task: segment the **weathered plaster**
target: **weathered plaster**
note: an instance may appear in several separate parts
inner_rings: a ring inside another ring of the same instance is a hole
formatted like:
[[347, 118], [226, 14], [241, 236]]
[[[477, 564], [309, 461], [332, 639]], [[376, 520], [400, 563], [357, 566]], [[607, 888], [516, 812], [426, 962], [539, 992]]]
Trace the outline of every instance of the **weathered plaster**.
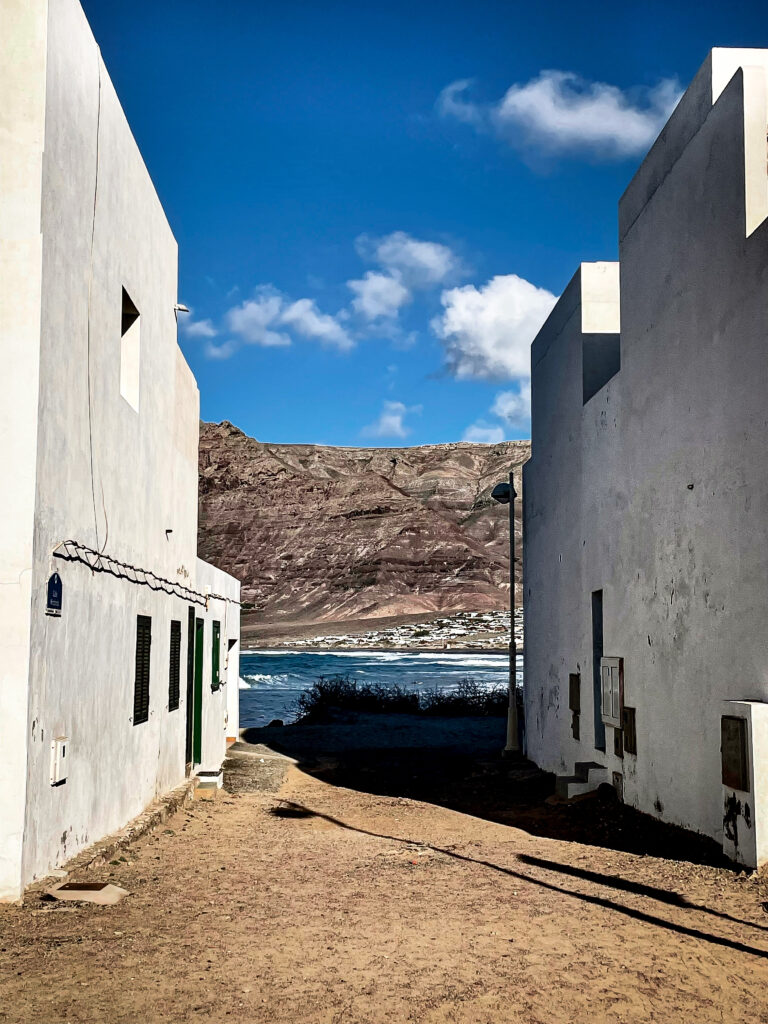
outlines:
[[[187, 600], [52, 557], [59, 542], [71, 538], [196, 590], [204, 586], [238, 600], [239, 583], [196, 559], [199, 392], [176, 342], [177, 246], [82, 11], [76, 0], [0, 0], [4, 26], [9, 23], [20, 59], [0, 66], [0, 167], [13, 186], [7, 196], [0, 188], [0, 341], [9, 373], [1, 383], [0, 438], [14, 485], [0, 496], [4, 526], [0, 546], [0, 608], [6, 623], [0, 681], [0, 899], [17, 896], [22, 886], [123, 824], [157, 796], [179, 784], [185, 776]], [[202, 769], [219, 768], [224, 754], [228, 695], [238, 681], [211, 692], [211, 621], [222, 621], [222, 666], [226, 656], [224, 625], [236, 636], [237, 606], [221, 600], [195, 606], [206, 627]], [[139, 402], [131, 406], [120, 393], [122, 288], [127, 290], [140, 312]], [[137, 614], [152, 616], [149, 721], [132, 724]], [[182, 622], [181, 707], [168, 711], [170, 619]], [[68, 737], [68, 774], [64, 785], [50, 785], [51, 740], [59, 735]], [[46, 581], [55, 569], [63, 580], [63, 611], [59, 618], [45, 615]], [[237, 677], [235, 654], [229, 668]]]
[[21, 854], [26, 786], [23, 768], [26, 760], [30, 617], [35, 473], [38, 438], [37, 410], [38, 394], [42, 248], [41, 227], [41, 184], [45, 125], [46, 3], [29, 4], [24, 0], [0, 0], [4, 58], [0, 63], [0, 344], [3, 355], [3, 371], [0, 375], [0, 447], [3, 453], [4, 484], [0, 491], [0, 620], [3, 624], [0, 653], [0, 900], [17, 896], [21, 882]]
[[[582, 406], [579, 383], [585, 315], [584, 268], [566, 291], [533, 346], [533, 457], [525, 473], [526, 675], [529, 755], [557, 772], [594, 757], [590, 592], [604, 590], [604, 654], [625, 658], [625, 704], [636, 709], [638, 755], [614, 758], [611, 728], [607, 729], [606, 767], [621, 774], [625, 800], [644, 811], [722, 839], [719, 721], [724, 700], [745, 696], [768, 701], [768, 640], [764, 626], [768, 594], [768, 471], [766, 392], [768, 385], [768, 231], [747, 214], [766, 185], [764, 112], [766, 100], [765, 56], [742, 72], [735, 66], [712, 106], [712, 66], [725, 67], [723, 52], [715, 51], [700, 71], [620, 202], [621, 371]], [[568, 671], [582, 672], [582, 740], [572, 740], [567, 704]], [[761, 183], [744, 155], [762, 145]], [[561, 697], [558, 710], [542, 698], [557, 686]]]

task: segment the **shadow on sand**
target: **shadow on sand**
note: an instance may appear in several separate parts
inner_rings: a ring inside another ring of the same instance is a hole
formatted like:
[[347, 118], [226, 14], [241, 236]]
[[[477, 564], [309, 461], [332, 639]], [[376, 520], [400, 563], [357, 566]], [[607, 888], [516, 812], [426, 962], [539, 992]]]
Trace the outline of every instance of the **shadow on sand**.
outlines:
[[[526, 882], [562, 896], [579, 900], [617, 913], [633, 920], [762, 959], [768, 959], [768, 950], [737, 939], [712, 933], [698, 926], [698, 915], [709, 915], [716, 919], [734, 923], [745, 929], [751, 929], [750, 936], [762, 939], [768, 928], [755, 922], [740, 919], [702, 904], [691, 901], [677, 893], [653, 887], [616, 876], [587, 870], [550, 860], [519, 854], [516, 862], [534, 870], [526, 871], [500, 865], [486, 859], [467, 856], [451, 848], [422, 843], [427, 849], [452, 859], [495, 872], [519, 882]], [[412, 845], [414, 840], [406, 837], [375, 832], [353, 825], [340, 819], [297, 803], [283, 801], [270, 812], [284, 818], [321, 818], [341, 828], [398, 843]], [[679, 914], [683, 914], [684, 920], [672, 920], [658, 915], [656, 903], [673, 908]], [[619, 902], [618, 893], [647, 899], [649, 908]], [[577, 882], [577, 888], [564, 884], [561, 875]], [[586, 891], [579, 885], [579, 881], [590, 883], [593, 891]], [[593, 887], [599, 887], [606, 892], [595, 891]]]
[[710, 839], [658, 821], [618, 802], [611, 789], [567, 805], [547, 800], [554, 793], [554, 777], [524, 759], [502, 759], [501, 752], [505, 737], [504, 718], [435, 718], [403, 714], [346, 714], [318, 723], [242, 730], [244, 744], [261, 744], [295, 759], [302, 770], [328, 783], [378, 795], [402, 797], [423, 801], [522, 829], [534, 835], [675, 860], [728, 867], [720, 847]]

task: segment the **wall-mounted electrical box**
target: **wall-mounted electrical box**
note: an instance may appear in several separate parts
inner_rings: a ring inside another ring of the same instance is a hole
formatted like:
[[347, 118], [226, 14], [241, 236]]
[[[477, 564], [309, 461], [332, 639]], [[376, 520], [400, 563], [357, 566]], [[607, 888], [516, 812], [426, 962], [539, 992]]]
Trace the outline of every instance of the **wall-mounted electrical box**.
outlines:
[[69, 745], [68, 738], [64, 737], [57, 737], [52, 741], [51, 748], [51, 775], [50, 779], [52, 787], [65, 783], [67, 776], [67, 771], [68, 749]]
[[729, 700], [721, 704], [720, 731], [720, 758], [721, 762], [723, 851], [732, 861], [757, 869], [768, 862], [768, 782], [764, 767], [768, 761], [768, 703], [757, 700]]

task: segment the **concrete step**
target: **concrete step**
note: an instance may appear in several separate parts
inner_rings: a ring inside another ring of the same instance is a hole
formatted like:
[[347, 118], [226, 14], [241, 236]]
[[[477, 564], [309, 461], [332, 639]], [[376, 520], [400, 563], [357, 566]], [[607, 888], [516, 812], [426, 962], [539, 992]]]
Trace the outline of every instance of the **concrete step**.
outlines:
[[608, 781], [608, 771], [604, 766], [596, 762], [576, 762], [575, 767], [575, 774], [568, 776], [557, 776], [555, 783], [555, 794], [562, 799], [569, 800], [596, 790], [603, 783]]
[[222, 786], [222, 774], [221, 770], [217, 772], [201, 772], [193, 779], [193, 800], [197, 801], [202, 800], [215, 801], [218, 797], [219, 791]]
[[193, 800], [198, 801], [202, 800], [209, 801], [214, 801], [218, 798], [219, 792], [219, 787], [211, 782], [206, 782], [196, 784], [193, 791]]
[[608, 781], [608, 770], [601, 764], [594, 761], [575, 762], [574, 771], [575, 775], [585, 781], [594, 782], [598, 784]]
[[571, 776], [557, 776], [555, 782], [555, 792], [557, 796], [563, 799], [569, 799], [572, 794], [571, 787], [575, 787], [586, 783], [576, 775]]

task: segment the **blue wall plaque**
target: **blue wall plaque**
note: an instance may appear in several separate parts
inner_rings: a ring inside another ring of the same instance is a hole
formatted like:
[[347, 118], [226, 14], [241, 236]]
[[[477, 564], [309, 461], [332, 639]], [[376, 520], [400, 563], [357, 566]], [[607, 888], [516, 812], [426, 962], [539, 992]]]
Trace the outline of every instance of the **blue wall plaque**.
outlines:
[[46, 614], [54, 616], [60, 616], [62, 607], [62, 581], [57, 572], [50, 576], [47, 586], [47, 591]]

